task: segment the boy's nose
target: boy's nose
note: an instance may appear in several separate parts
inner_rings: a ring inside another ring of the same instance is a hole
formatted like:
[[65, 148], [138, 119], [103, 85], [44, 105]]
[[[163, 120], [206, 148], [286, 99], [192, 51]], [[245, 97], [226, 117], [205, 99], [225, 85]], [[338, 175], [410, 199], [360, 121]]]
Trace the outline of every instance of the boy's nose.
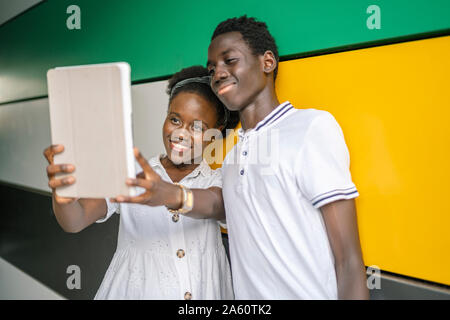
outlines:
[[228, 71], [226, 69], [222, 68], [216, 68], [213, 80], [215, 85], [219, 84], [221, 80], [227, 79], [229, 75]]

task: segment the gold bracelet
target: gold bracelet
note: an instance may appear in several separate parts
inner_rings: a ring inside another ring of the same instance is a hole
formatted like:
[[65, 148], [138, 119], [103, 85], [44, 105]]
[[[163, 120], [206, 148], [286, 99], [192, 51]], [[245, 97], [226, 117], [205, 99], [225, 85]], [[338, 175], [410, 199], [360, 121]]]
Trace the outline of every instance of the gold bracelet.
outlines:
[[167, 208], [169, 212], [173, 213], [174, 214], [184, 214], [191, 211], [193, 207], [193, 203], [194, 199], [192, 190], [178, 183], [173, 183], [176, 185], [180, 187], [181, 187], [183, 194], [183, 199], [182, 206], [178, 209], [173, 209]]

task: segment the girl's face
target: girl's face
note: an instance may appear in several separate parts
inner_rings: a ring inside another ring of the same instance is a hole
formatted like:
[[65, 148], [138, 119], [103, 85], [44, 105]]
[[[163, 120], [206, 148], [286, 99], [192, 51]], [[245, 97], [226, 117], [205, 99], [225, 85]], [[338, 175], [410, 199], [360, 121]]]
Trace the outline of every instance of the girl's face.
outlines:
[[203, 141], [203, 136], [206, 130], [214, 128], [218, 120], [216, 109], [212, 103], [196, 93], [186, 92], [180, 92], [171, 101], [163, 127], [163, 140], [167, 155], [172, 162], [177, 165], [184, 163], [186, 164], [199, 163], [202, 158], [202, 154], [204, 149], [211, 141]]

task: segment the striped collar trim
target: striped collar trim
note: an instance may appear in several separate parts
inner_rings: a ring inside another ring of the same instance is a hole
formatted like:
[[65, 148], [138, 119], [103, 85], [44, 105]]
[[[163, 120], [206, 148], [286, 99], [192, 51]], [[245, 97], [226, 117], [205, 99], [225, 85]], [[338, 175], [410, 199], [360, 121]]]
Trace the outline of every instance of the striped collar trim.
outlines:
[[263, 120], [259, 122], [255, 129], [255, 131], [257, 131], [264, 127], [274, 123], [279, 119], [287, 112], [293, 108], [292, 104], [288, 101], [285, 102], [281, 104], [276, 108], [268, 115]]
[[[248, 133], [251, 132], [255, 132], [259, 131], [262, 127], [267, 127], [275, 123], [285, 114], [294, 108], [290, 102], [286, 101], [278, 106], [273, 110], [262, 120], [258, 123], [254, 129], [248, 130], [247, 134]], [[238, 131], [239, 137], [242, 138], [246, 133], [241, 127]]]

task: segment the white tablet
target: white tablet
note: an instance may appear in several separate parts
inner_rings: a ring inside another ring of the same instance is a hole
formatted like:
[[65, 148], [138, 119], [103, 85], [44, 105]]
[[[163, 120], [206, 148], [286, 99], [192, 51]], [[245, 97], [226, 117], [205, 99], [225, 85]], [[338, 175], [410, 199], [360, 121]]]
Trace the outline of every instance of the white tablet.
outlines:
[[52, 144], [64, 144], [65, 150], [61, 153], [54, 156], [54, 164], [70, 163], [76, 166], [75, 172], [68, 174], [61, 174], [57, 176], [73, 175], [76, 179], [75, 184], [57, 189], [57, 195], [64, 197], [97, 198], [107, 198], [121, 195], [136, 196], [136, 188], [127, 186], [125, 182], [128, 177], [135, 178], [135, 159], [133, 154], [131, 93], [130, 84], [130, 67], [126, 62], [65, 67], [50, 69], [47, 74]]

